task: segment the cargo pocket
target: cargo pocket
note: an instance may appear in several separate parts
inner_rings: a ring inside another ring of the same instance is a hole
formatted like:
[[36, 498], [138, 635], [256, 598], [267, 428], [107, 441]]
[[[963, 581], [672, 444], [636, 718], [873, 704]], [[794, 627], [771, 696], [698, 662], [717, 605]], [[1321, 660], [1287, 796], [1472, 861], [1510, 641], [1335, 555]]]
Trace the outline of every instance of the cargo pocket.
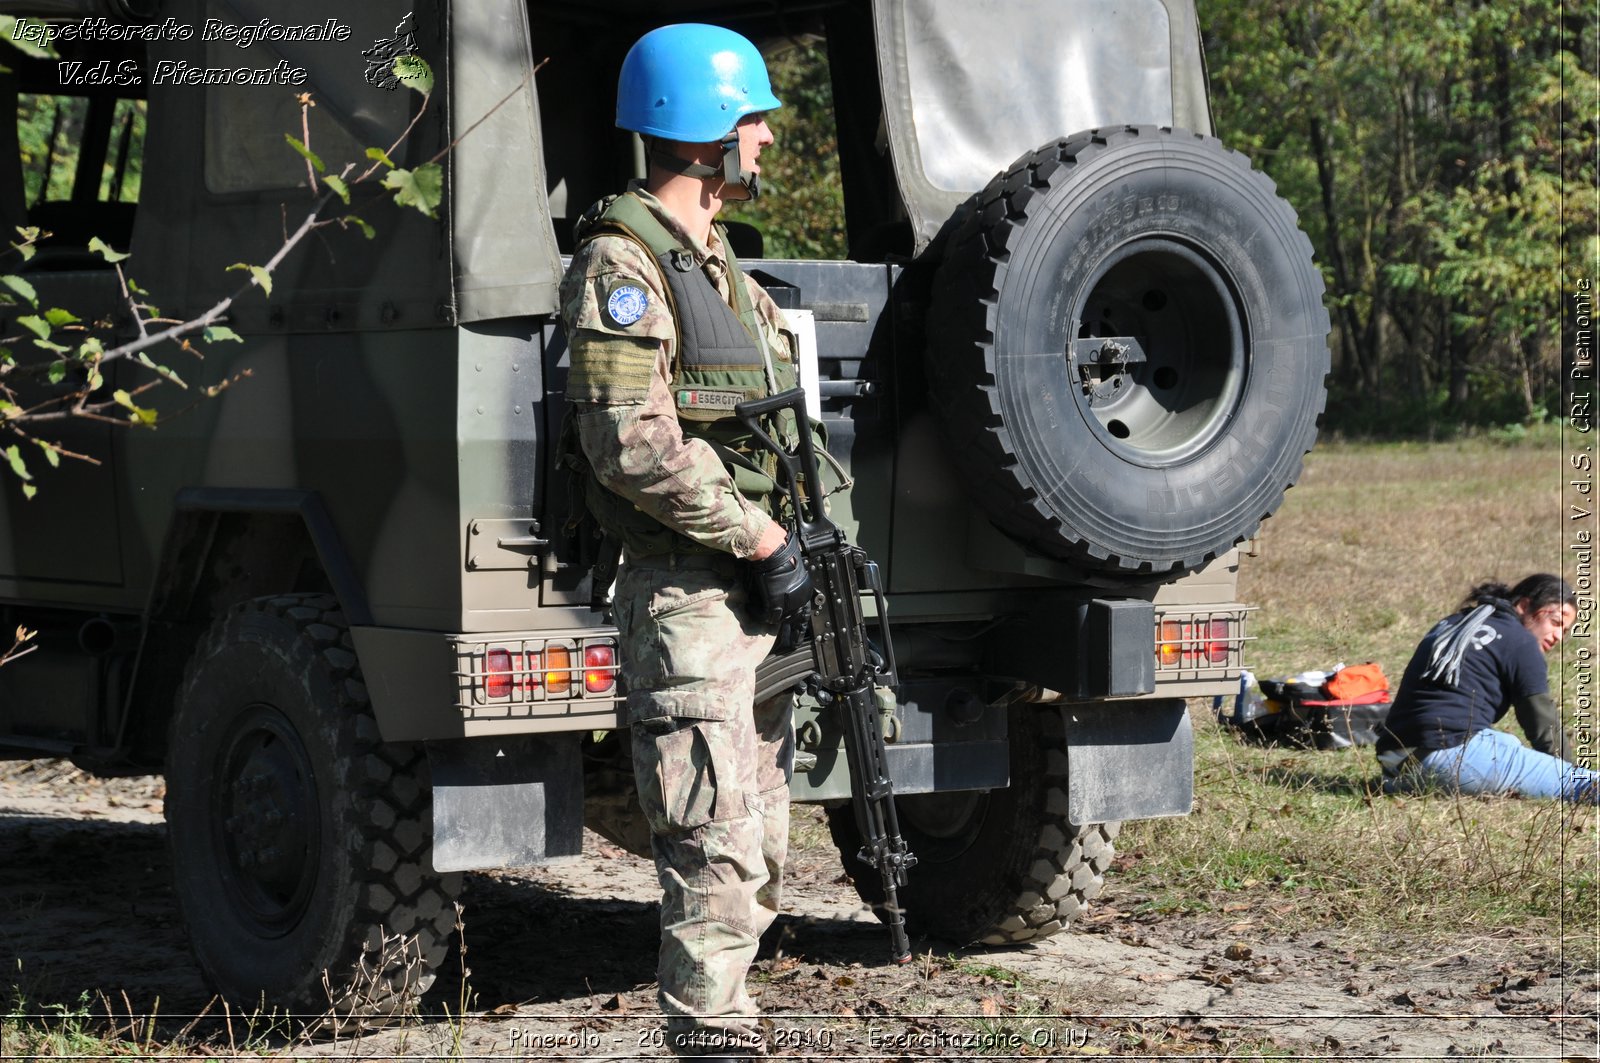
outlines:
[[717, 721], [690, 714], [637, 717], [631, 726], [640, 802], [654, 833], [668, 835], [693, 831], [711, 822], [748, 815], [744, 796], [731, 772], [728, 785], [720, 785], [712, 748]]
[[668, 834], [691, 831], [713, 820], [716, 801], [716, 779], [707, 744], [700, 727], [685, 720], [686, 725], [675, 731], [650, 738], [654, 745], [653, 788], [659, 796], [656, 808], [645, 808], [653, 831]]
[[675, 616], [696, 606], [725, 599], [727, 595], [726, 587], [719, 585], [688, 590], [678, 587], [658, 591], [653, 595], [647, 608], [650, 618], [658, 624], [665, 623]]

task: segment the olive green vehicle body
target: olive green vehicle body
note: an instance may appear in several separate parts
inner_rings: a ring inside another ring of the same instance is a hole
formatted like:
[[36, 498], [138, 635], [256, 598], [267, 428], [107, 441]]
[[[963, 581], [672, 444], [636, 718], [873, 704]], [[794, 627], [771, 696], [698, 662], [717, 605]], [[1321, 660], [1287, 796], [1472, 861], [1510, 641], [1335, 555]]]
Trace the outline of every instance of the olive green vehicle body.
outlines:
[[[138, 61], [233, 67], [285, 60], [309, 70], [311, 147], [333, 168], [397, 141], [419, 97], [366, 84], [359, 52], [410, 15], [419, 49], [438, 77], [431, 104], [394, 159], [414, 167], [447, 148], [444, 200], [436, 220], [364, 190], [351, 206], [377, 233], [322, 230], [278, 266], [270, 298], [250, 291], [227, 312], [243, 343], [208, 343], [204, 360], [158, 351], [190, 388], [163, 387], [155, 431], [69, 421], [58, 432], [64, 446], [98, 459], [38, 472], [39, 496], [26, 502], [13, 478], [0, 483], [0, 595], [9, 620], [39, 629], [41, 650], [0, 671], [0, 747], [15, 755], [61, 755], [106, 772], [159, 770], [182, 666], [204, 629], [233, 604], [267, 594], [330, 591], [339, 599], [384, 740], [431, 743], [442, 761], [477, 763], [515, 736], [549, 736], [560, 757], [577, 757], [578, 737], [624, 724], [617, 695], [545, 700], [485, 697], [482, 668], [489, 647], [603, 638], [613, 630], [590, 606], [587, 572], [566, 531], [568, 484], [554, 461], [566, 367], [554, 311], [566, 234], [578, 211], [633, 176], [636, 147], [609, 123], [615, 72], [627, 42], [660, 21], [706, 19], [771, 37], [783, 26], [768, 4], [576, 5], [506, 0], [389, 0], [332, 9], [352, 30], [349, 42], [256, 43], [255, 52], [197, 39], [152, 43]], [[1004, 786], [1006, 705], [1029, 701], [1076, 704], [1115, 718], [1124, 782], [1076, 797], [1090, 822], [1187, 811], [1189, 725], [1169, 699], [1223, 694], [1237, 683], [1245, 608], [1236, 601], [1237, 550], [1185, 578], [1096, 580], [1015, 542], [974, 512], [922, 396], [923, 303], [915, 263], [973, 188], [945, 190], [897, 161], [914, 117], [894, 79], [905, 77], [901, 4], [797, 4], [794, 17], [828, 22], [851, 246], [889, 245], [849, 263], [746, 259], [746, 267], [792, 290], [816, 331], [818, 395], [834, 453], [856, 480], [832, 510], [883, 569], [906, 688], [900, 692], [901, 792]], [[123, 241], [128, 207], [90, 202], [33, 211], [34, 222], [60, 217], [58, 243], [99, 234], [132, 252], [124, 266], [169, 318], [203, 313], [245, 276], [229, 265], [265, 262], [312, 205], [304, 162], [283, 141], [300, 130], [299, 87], [147, 85], [110, 92], [149, 100], [142, 189]], [[1210, 129], [1194, 14], [1188, 0], [1148, 0], [1171, 19], [1170, 112], [1093, 115], [1075, 129], [1110, 120]], [[27, 272], [45, 304], [128, 320], [111, 269], [72, 249], [45, 253]], [[1225, 657], [1158, 671], [1153, 622], [1214, 612], [1235, 620]], [[327, 5], [231, 0], [171, 0], [156, 13], [185, 25], [323, 22]], [[815, 761], [796, 774], [797, 799], [836, 799], [848, 791], [844, 764], [813, 711], [801, 713]], [[0, 196], [8, 225], [28, 221], [13, 142], [0, 138]], [[457, 838], [457, 867], [562, 854], [556, 845], [507, 853]], [[0, 82], [0, 105], [50, 73], [35, 61]], [[882, 99], [891, 154], [864, 153]], [[84, 4], [3, 4], [16, 14], [101, 10]], [[137, 368], [123, 363], [106, 387], [129, 387]], [[199, 388], [232, 380], [216, 399], [196, 399]], [[581, 808], [582, 790], [546, 805]], [[1173, 781], [1151, 789], [1141, 765]], [[1024, 131], [1012, 154], [1042, 139]]]

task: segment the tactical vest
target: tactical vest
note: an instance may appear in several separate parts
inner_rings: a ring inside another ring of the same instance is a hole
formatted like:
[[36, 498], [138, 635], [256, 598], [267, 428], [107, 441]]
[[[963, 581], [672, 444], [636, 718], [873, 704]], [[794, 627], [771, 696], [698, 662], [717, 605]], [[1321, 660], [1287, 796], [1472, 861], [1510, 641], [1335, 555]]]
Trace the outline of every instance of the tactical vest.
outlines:
[[[622, 236], [642, 245], [654, 259], [663, 280], [677, 334], [670, 386], [683, 435], [707, 441], [722, 459], [741, 495], [776, 517], [773, 478], [777, 460], [758, 444], [734, 412], [735, 405], [796, 386], [794, 363], [771, 356], [741, 270], [720, 227], [733, 306], [729, 306], [692, 255], [636, 196], [626, 194], [616, 197], [580, 238], [580, 245], [601, 236]], [[600, 484], [582, 461], [581, 450], [573, 439], [563, 448], [573, 450], [586, 478], [584, 500], [603, 530], [620, 540], [630, 556], [719, 552], [670, 529]], [[786, 441], [793, 435], [793, 423], [766, 426], [778, 439]]]

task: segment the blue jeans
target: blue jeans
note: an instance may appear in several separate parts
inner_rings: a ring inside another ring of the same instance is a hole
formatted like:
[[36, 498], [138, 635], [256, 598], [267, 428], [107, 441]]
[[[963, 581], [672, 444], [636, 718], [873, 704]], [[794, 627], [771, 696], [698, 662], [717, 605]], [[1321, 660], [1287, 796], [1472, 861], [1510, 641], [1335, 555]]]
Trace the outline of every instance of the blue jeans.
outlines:
[[1492, 728], [1475, 733], [1462, 747], [1431, 752], [1421, 759], [1422, 772], [1429, 780], [1446, 788], [1469, 794], [1503, 794], [1513, 792], [1529, 798], [1560, 798], [1577, 803], [1600, 804], [1600, 774], [1526, 747], [1513, 735]]

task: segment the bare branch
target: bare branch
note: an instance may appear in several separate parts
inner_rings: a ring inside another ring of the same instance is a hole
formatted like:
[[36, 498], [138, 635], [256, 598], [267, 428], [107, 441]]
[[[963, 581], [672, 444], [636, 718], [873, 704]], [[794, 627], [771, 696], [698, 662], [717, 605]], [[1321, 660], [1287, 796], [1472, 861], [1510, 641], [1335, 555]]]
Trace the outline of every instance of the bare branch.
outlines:
[[[308, 153], [310, 150], [309, 119], [309, 109], [315, 105], [310, 92], [300, 94], [298, 98], [301, 105], [302, 131], [302, 142]], [[305, 160], [308, 174], [308, 185], [314, 192], [317, 185], [315, 171], [309, 155]]]
[[507, 103], [528, 84], [541, 68], [551, 60], [547, 57], [538, 62], [511, 91], [465, 130], [452, 140], [448, 145], [429, 160], [430, 163], [438, 161], [460, 144], [462, 140]]
[[36, 645], [28, 646], [24, 649], [24, 645], [36, 637], [37, 632], [18, 626], [15, 632], [12, 646], [0, 658], [0, 667], [38, 649]]
[[79, 461], [98, 466], [102, 464], [100, 460], [91, 456], [66, 449], [59, 444], [32, 435], [14, 424], [8, 424], [4, 426], [13, 434], [24, 441], [31, 443], [53, 452], [60, 457]]
[[[253, 276], [233, 293], [223, 298], [200, 316], [107, 350], [100, 359], [101, 364], [127, 358], [160, 343], [201, 330], [221, 321], [229, 308], [252, 287], [259, 286]], [[334, 197], [334, 193], [328, 192], [318, 199], [307, 216], [276, 252], [261, 268], [269, 275], [310, 231], [322, 223], [319, 214]]]

